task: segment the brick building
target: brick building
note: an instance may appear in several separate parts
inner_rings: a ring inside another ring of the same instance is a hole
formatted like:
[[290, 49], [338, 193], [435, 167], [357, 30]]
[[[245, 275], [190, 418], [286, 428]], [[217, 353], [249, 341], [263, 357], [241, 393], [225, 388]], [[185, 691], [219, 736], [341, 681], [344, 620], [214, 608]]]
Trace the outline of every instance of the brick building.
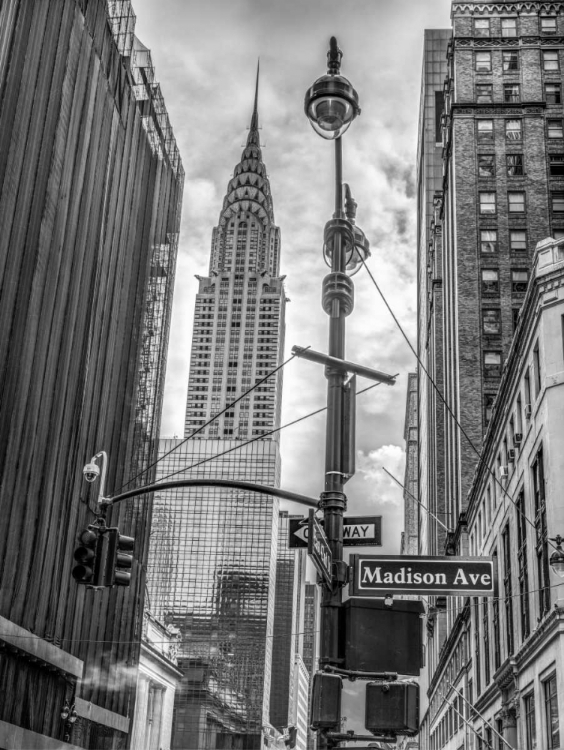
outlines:
[[[548, 535], [561, 533], [558, 494], [558, 428], [553, 416], [561, 412], [557, 388], [562, 370], [560, 304], [561, 257], [548, 264], [534, 248], [545, 238], [564, 235], [564, 146], [561, 69], [564, 62], [564, 3], [516, 2], [491, 3], [453, 1], [451, 30], [426, 31], [419, 143], [419, 296], [418, 343], [421, 362], [436, 384], [436, 390], [426, 373], [419, 371], [419, 498], [431, 513], [419, 513], [419, 549], [424, 554], [493, 555], [500, 578], [500, 598], [491, 601], [457, 598], [429, 599], [426, 623], [427, 665], [423, 678], [421, 748], [560, 747], [557, 693], [562, 694], [562, 625], [555, 579], [548, 569]], [[438, 103], [443, 102], [440, 148], [435, 140]], [[445, 52], [445, 78], [440, 84], [436, 57]], [[529, 626], [519, 621], [525, 603], [529, 609]], [[448, 528], [443, 531], [432, 513]]]

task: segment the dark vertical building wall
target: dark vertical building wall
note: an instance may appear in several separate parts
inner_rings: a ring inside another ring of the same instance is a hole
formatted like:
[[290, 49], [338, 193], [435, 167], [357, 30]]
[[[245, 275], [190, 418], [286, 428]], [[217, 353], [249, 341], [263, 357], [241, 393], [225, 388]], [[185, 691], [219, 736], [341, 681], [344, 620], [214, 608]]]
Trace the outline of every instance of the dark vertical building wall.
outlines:
[[109, 452], [108, 492], [115, 491], [154, 459], [160, 410], [183, 177], [181, 163], [147, 53], [133, 36], [134, 17], [129, 3], [107, 3], [100, 0], [8, 0], [0, 6], [0, 404], [0, 645], [5, 646], [2, 634], [17, 632], [9, 649], [0, 650], [0, 721], [40, 735], [61, 738], [60, 712], [65, 700], [76, 701], [79, 714], [72, 743], [92, 748], [125, 746], [127, 721], [88, 721], [81, 707], [92, 701], [92, 716], [132, 716], [136, 665], [139, 648], [151, 504], [133, 501], [112, 511], [108, 522], [136, 539], [131, 587], [97, 592], [77, 585], [71, 576], [77, 532], [95, 519], [97, 488], [83, 483], [82, 466], [101, 449]]
[[292, 714], [294, 683], [295, 654], [301, 652], [300, 646], [303, 642], [304, 587], [305, 560], [303, 551], [288, 548], [289, 524], [290, 517], [287, 511], [280, 511], [280, 517], [276, 569], [276, 591], [275, 595], [271, 685], [270, 692], [270, 722], [280, 731], [291, 724], [295, 724], [295, 718]]
[[444, 519], [444, 462], [442, 449], [437, 449], [443, 440], [444, 407], [431, 382], [435, 383], [439, 392], [443, 391], [443, 373], [442, 340], [443, 328], [441, 224], [435, 220], [442, 189], [442, 139], [440, 126], [444, 103], [443, 87], [447, 69], [446, 50], [452, 36], [451, 29], [425, 30], [424, 39], [420, 106], [417, 172], [418, 192], [417, 206], [418, 234], [418, 355], [423, 366], [418, 373], [418, 402], [416, 407], [418, 420], [418, 489], [422, 506], [413, 505], [409, 513], [418, 518], [419, 545], [421, 553], [438, 554], [444, 549], [444, 535], [431, 514]]

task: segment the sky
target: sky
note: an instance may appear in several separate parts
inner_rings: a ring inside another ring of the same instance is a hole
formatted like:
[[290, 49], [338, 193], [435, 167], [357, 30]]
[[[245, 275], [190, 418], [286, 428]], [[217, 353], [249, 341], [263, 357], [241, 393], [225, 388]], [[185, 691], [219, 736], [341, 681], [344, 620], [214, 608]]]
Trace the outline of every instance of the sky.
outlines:
[[[328, 318], [321, 308], [321, 284], [328, 271], [323, 259], [323, 228], [333, 213], [334, 145], [315, 134], [303, 112], [304, 93], [326, 70], [326, 57], [330, 36], [336, 36], [343, 53], [341, 73], [349, 79], [359, 94], [362, 112], [343, 137], [343, 177], [358, 204], [356, 221], [370, 241], [372, 255], [367, 264], [411, 344], [416, 345], [416, 152], [424, 29], [450, 27], [450, 0], [158, 0], [133, 0], [137, 37], [150, 51], [186, 172], [161, 436], [182, 438], [197, 274], [207, 275], [212, 234], [233, 169], [239, 161], [251, 119], [257, 62], [260, 57], [259, 117], [263, 158], [269, 175], [276, 223], [282, 231], [281, 273], [286, 275], [287, 308], [285, 359], [294, 344], [328, 352]], [[373, 553], [398, 554], [403, 523], [402, 490], [382, 471], [383, 466], [403, 483], [405, 463], [404, 424], [408, 373], [416, 370], [416, 359], [364, 268], [355, 275], [355, 309], [346, 321], [346, 358], [397, 377], [396, 386], [379, 385], [357, 399], [356, 474], [345, 486], [348, 502], [347, 515], [382, 515], [383, 546]], [[322, 413], [281, 430], [282, 488], [317, 498], [323, 489], [326, 416]], [[282, 425], [326, 406], [326, 384], [322, 366], [295, 357], [284, 369]], [[300, 506], [285, 504], [290, 511], [308, 514]], [[359, 378], [358, 391], [372, 383]]]

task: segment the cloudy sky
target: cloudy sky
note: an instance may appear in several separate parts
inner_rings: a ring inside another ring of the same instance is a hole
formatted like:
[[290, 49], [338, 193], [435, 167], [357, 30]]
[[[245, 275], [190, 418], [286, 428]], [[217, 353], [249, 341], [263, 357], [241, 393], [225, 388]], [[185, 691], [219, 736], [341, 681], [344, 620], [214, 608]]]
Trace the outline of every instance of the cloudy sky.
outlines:
[[[416, 217], [415, 184], [418, 113], [424, 28], [450, 27], [450, 0], [157, 0], [134, 0], [137, 36], [150, 50], [186, 171], [186, 177], [162, 434], [182, 438], [196, 281], [194, 274], [207, 274], [211, 237], [233, 168], [238, 163], [250, 121], [258, 57], [260, 61], [259, 115], [264, 159], [269, 174], [276, 221], [282, 233], [282, 273], [286, 275], [287, 295], [286, 358], [295, 344], [327, 352], [328, 319], [321, 307], [321, 282], [327, 271], [322, 256], [323, 227], [333, 212], [333, 145], [314, 134], [303, 112], [304, 94], [314, 80], [325, 73], [329, 37], [335, 35], [343, 52], [342, 71], [359, 93], [362, 112], [344, 137], [344, 178], [358, 203], [357, 222], [371, 242], [369, 267], [413, 345], [416, 333]], [[405, 402], [408, 372], [415, 370], [415, 359], [365, 271], [354, 276], [356, 308], [347, 319], [347, 358], [399, 377], [394, 387], [380, 385], [357, 399], [357, 475], [346, 485], [349, 515], [368, 514], [383, 515], [383, 552], [398, 553], [403, 517], [401, 490], [381, 471], [383, 465], [403, 482]], [[282, 431], [283, 488], [316, 497], [323, 488], [325, 416], [321, 414]], [[326, 405], [326, 383], [321, 366], [295, 358], [284, 369], [283, 423], [290, 422]], [[371, 383], [360, 380], [359, 389]]]

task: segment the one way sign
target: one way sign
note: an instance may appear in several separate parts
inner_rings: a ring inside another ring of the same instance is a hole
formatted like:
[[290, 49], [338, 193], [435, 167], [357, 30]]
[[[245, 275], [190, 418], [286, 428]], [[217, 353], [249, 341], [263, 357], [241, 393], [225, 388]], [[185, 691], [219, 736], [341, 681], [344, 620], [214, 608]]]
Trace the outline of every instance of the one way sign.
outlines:
[[[344, 517], [343, 534], [343, 546], [381, 546], [381, 528], [382, 516], [371, 516], [369, 517]], [[308, 548], [308, 518], [289, 518], [289, 548]]]

